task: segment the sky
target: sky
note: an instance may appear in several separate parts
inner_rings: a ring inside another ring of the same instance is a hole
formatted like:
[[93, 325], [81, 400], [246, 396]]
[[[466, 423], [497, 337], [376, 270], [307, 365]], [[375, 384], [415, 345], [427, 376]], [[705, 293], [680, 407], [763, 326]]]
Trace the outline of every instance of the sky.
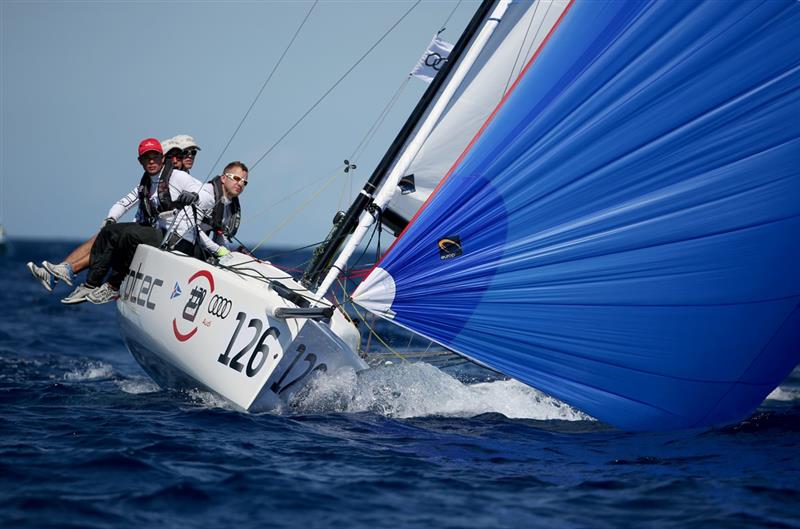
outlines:
[[358, 169], [344, 174], [341, 161], [352, 156], [435, 34], [453, 12], [442, 37], [454, 43], [478, 5], [478, 1], [423, 0], [271, 153], [252, 166], [373, 44], [415, 4], [411, 1], [319, 1], [224, 155], [223, 150], [314, 2], [230, 1], [0, 1], [0, 180], [0, 219], [10, 238], [85, 239], [96, 231], [113, 203], [138, 184], [142, 171], [136, 160], [138, 142], [145, 137], [164, 139], [179, 134], [193, 135], [202, 149], [191, 173], [202, 181], [219, 173], [226, 162], [240, 160], [251, 166], [250, 184], [242, 196], [243, 220], [239, 238], [247, 243], [296, 248], [324, 239], [335, 211], [346, 208], [373, 170], [427, 86], [415, 78], [409, 82], [376, 133], [354, 161]]

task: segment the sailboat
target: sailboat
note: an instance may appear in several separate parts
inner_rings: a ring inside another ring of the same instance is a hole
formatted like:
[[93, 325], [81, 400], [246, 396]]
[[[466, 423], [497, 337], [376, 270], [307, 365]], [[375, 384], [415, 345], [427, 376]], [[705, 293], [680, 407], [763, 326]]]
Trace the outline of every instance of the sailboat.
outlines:
[[122, 336], [135, 357], [160, 385], [206, 387], [244, 409], [264, 409], [284, 404], [320, 372], [367, 367], [358, 355], [359, 333], [342, 310], [325, 297], [366, 234], [380, 222], [398, 238], [351, 296], [353, 302], [470, 360], [537, 388], [600, 420], [629, 431], [698, 428], [732, 423], [749, 415], [800, 361], [800, 165], [800, 5], [796, 2], [688, 3], [558, 0], [533, 2], [484, 1], [386, 154], [299, 279], [243, 254], [221, 268], [150, 247], [139, 247], [118, 303]]

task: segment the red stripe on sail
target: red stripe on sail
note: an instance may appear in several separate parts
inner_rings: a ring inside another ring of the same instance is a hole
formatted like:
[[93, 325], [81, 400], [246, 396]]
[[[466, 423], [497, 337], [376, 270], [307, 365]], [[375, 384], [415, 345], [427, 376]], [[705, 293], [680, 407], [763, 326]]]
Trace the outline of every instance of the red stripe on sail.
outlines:
[[370, 272], [379, 266], [382, 261], [389, 253], [403, 236], [409, 228], [416, 220], [421, 213], [458, 166], [494, 118], [497, 113], [507, 100], [531, 66], [562, 21], [575, 1], [571, 0], [558, 19], [542, 42], [509, 89], [467, 146], [436, 187], [399, 235], [372, 268]]

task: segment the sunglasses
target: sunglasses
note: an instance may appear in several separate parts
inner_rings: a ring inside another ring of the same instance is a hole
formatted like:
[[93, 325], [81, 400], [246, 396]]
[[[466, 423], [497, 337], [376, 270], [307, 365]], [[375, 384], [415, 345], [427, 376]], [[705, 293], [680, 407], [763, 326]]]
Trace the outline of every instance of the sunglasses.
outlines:
[[197, 150], [195, 149], [187, 149], [182, 152], [182, 157], [185, 158], [192, 157], [190, 158], [195, 158], [197, 154]]
[[248, 183], [247, 179], [235, 174], [229, 173], [224, 173], [223, 176], [225, 176], [231, 179], [240, 184], [244, 187], [246, 187]]
[[161, 161], [163, 155], [157, 152], [149, 152], [145, 153], [138, 158], [141, 163], [148, 163], [152, 161]]

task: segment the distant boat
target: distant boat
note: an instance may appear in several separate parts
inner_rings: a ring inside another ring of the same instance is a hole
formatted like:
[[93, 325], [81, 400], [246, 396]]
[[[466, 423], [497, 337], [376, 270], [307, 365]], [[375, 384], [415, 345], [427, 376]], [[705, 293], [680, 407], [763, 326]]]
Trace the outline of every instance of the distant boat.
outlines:
[[0, 223], [0, 246], [5, 246], [6, 242], [6, 234], [4, 226]]
[[511, 376], [619, 428], [638, 430], [697, 428], [729, 423], [749, 415], [800, 361], [800, 118], [800, 25], [800, 2], [680, 3], [576, 1], [513, 2], [483, 1], [444, 65], [365, 186], [298, 282], [270, 265], [239, 255], [226, 270], [140, 246], [118, 304], [123, 337], [136, 358], [160, 384], [207, 387], [246, 409], [275, 406], [301, 389], [315, 371], [365, 367], [357, 356], [358, 334], [344, 315], [323, 298], [377, 217], [399, 237], [352, 296], [356, 303], [475, 362]]

